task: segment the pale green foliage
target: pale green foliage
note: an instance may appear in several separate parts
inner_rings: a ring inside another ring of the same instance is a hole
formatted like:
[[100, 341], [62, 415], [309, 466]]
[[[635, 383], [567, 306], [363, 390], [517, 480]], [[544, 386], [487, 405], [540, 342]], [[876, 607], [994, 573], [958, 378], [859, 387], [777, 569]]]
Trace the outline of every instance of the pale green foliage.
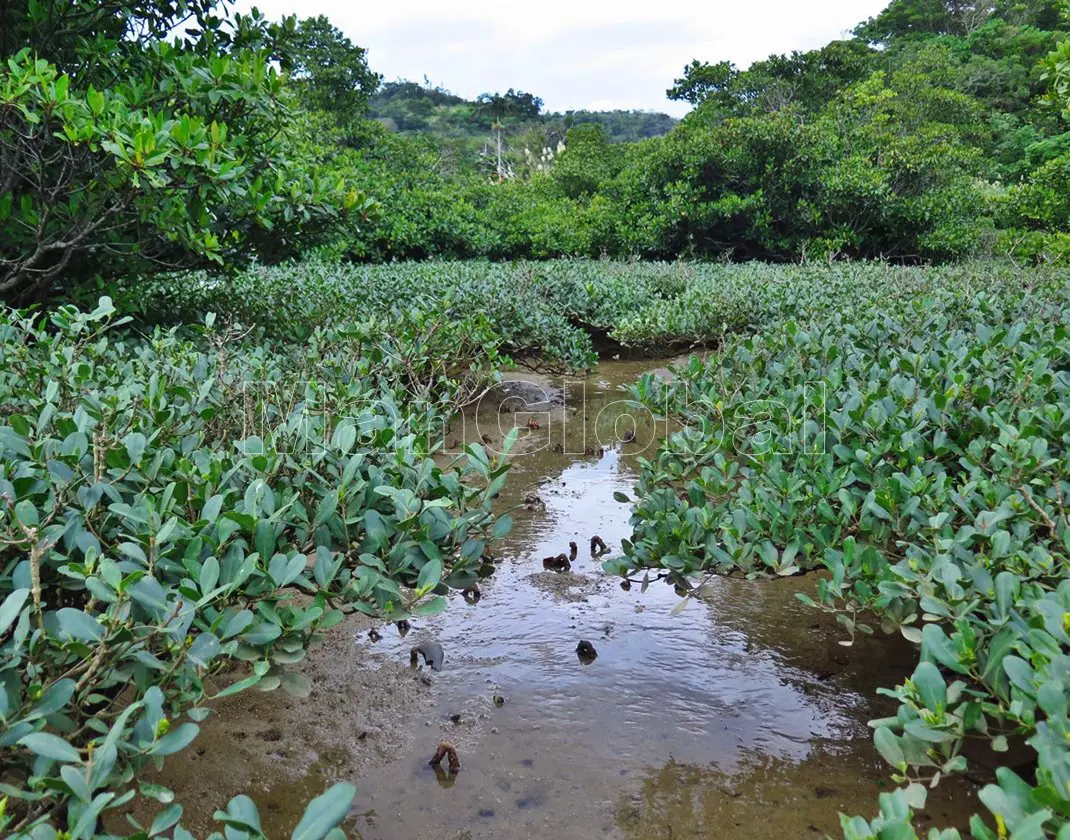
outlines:
[[[692, 574], [742, 572], [753, 578], [823, 568], [812, 604], [835, 613], [850, 638], [875, 624], [919, 644], [921, 661], [911, 678], [889, 693], [900, 702], [897, 716], [874, 722], [877, 748], [895, 769], [897, 781], [930, 783], [967, 768], [966, 740], [985, 737], [999, 751], [1016, 732], [1036, 751], [1036, 781], [1026, 781], [1005, 768], [980, 797], [995, 819], [1018, 837], [1041, 838], [1065, 830], [1070, 810], [1070, 622], [1070, 448], [1070, 277], [1065, 273], [1036, 273], [1024, 284], [1019, 273], [982, 266], [920, 270], [845, 266], [801, 269], [726, 269], [723, 282], [698, 285], [689, 293], [699, 317], [686, 321], [687, 306], [663, 323], [696, 335], [718, 321], [727, 327], [721, 351], [705, 365], [694, 357], [670, 385], [649, 377], [638, 383], [635, 397], [685, 424], [644, 466], [633, 521], [636, 533], [607, 569], [622, 574], [646, 567], [666, 568], [680, 585]], [[846, 837], [916, 837], [907, 828], [870, 830], [859, 820], [844, 820]], [[984, 840], [998, 836], [977, 819], [970, 831]]]
[[[466, 588], [492, 569], [483, 560], [490, 540], [509, 528], [490, 511], [508, 466], [476, 445], [445, 466], [431, 458], [456, 397], [492, 371], [484, 362], [495, 346], [440, 346], [428, 357], [420, 337], [435, 335], [445, 317], [352, 323], [313, 332], [305, 343], [263, 342], [207, 317], [204, 327], [156, 332], [143, 338], [120, 331], [110, 299], [90, 313], [63, 306], [41, 322], [7, 312], [0, 316], [0, 648], [0, 760], [7, 803], [2, 833], [48, 838], [65, 825], [70, 837], [92, 837], [103, 814], [136, 796], [139, 770], [185, 748], [197, 735], [213, 676], [218, 697], [253, 687], [306, 696], [311, 686], [293, 667], [321, 635], [355, 609], [392, 620], [439, 611], [450, 588]], [[344, 786], [313, 803], [297, 837], [321, 838], [345, 815], [353, 790]], [[241, 796], [221, 815], [230, 836], [258, 835], [259, 823], [253, 803]], [[168, 832], [182, 814], [173, 804], [156, 819]], [[170, 795], [143, 784], [140, 793], [167, 801]], [[453, 353], [456, 366], [444, 371], [436, 361]]]

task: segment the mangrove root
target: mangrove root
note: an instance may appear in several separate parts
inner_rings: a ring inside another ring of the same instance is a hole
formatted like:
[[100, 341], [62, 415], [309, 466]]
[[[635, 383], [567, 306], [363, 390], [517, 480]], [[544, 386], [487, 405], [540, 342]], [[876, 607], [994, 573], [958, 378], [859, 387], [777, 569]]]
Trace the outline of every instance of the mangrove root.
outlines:
[[440, 766], [444, 758], [448, 760], [448, 766], [451, 774], [455, 774], [459, 772], [461, 766], [456, 748], [451, 743], [443, 741], [439, 745], [429, 764], [436, 768]]
[[571, 563], [568, 557], [563, 553], [553, 557], [544, 558], [542, 562], [545, 569], [558, 572], [568, 572], [571, 568]]
[[476, 604], [481, 598], [481, 592], [477, 586], [472, 586], [463, 590], [461, 594], [465, 601], [470, 604]]
[[418, 656], [422, 655], [425, 663], [434, 671], [440, 671], [444, 658], [444, 651], [440, 643], [433, 642], [424, 642], [414, 647], [410, 651], [410, 664], [414, 667], [418, 665]]

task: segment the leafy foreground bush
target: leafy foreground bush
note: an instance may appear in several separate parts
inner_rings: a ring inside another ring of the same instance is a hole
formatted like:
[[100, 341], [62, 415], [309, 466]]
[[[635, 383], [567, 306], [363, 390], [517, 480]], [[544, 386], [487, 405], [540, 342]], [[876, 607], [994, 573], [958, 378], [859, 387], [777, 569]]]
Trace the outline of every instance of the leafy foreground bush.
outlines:
[[[978, 840], [1070, 837], [1070, 520], [1070, 274], [1017, 276], [973, 269], [880, 271], [848, 268], [796, 275], [792, 285], [762, 283], [751, 289], [755, 301], [782, 301], [755, 334], [728, 334], [722, 352], [704, 365], [694, 357], [671, 384], [647, 377], [634, 388], [634, 397], [684, 424], [643, 467], [625, 559], [608, 561], [607, 570], [625, 575], [650, 566], [667, 570], [676, 584], [697, 573], [773, 576], [823, 569], [813, 603], [835, 614], [850, 635], [873, 632], [870, 621], [919, 645], [920, 662], [911, 677], [887, 693], [901, 704], [895, 717], [873, 721], [876, 749], [894, 768], [900, 791], [883, 796], [877, 820], [842, 817], [845, 838], [915, 838], [911, 809], [924, 804], [925, 786], [968, 767], [968, 754], [1024, 742], [1035, 751], [1035, 762], [1001, 769], [979, 795], [996, 827], [975, 816], [969, 829]], [[695, 290], [696, 307], [717, 311], [716, 286]], [[931, 830], [929, 838], [959, 838], [957, 830]]]
[[[490, 508], [508, 469], [477, 446], [444, 468], [431, 459], [446, 414], [494, 370], [496, 343], [476, 330], [462, 339], [432, 315], [315, 330], [304, 344], [270, 343], [214, 327], [159, 330], [143, 338], [117, 331], [110, 299], [90, 313], [62, 307], [45, 320], [0, 313], [0, 726], [0, 833], [10, 836], [81, 838], [96, 835], [102, 819], [139, 793], [169, 804], [171, 792], [137, 781], [141, 769], [189, 746], [209, 711], [204, 702], [253, 687], [305, 696], [310, 686], [290, 668], [321, 635], [355, 609], [394, 620], [441, 610], [448, 590], [470, 586], [486, 569], [488, 542], [509, 529], [509, 517], [495, 519]], [[311, 840], [327, 835], [345, 816], [354, 789], [343, 784], [315, 800], [293, 836]], [[256, 807], [240, 796], [218, 815], [228, 838], [261, 836]], [[137, 836], [191, 837], [179, 824], [183, 808], [171, 803]]]

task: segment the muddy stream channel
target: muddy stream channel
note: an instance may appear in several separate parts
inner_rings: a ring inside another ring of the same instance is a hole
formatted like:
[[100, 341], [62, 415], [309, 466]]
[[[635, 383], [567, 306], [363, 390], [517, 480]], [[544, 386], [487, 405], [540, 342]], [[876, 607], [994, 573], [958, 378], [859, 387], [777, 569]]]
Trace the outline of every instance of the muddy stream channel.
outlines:
[[[496, 550], [502, 560], [475, 605], [452, 593], [448, 610], [433, 618], [415, 620], [404, 637], [393, 624], [377, 626], [382, 639], [371, 640], [372, 622], [359, 615], [342, 624], [297, 667], [314, 686], [309, 699], [252, 690], [220, 702], [190, 749], [170, 760], [157, 780], [175, 789], [186, 808], [183, 824], [201, 833], [230, 797], [244, 791], [257, 800], [268, 835], [288, 835], [308, 800], [333, 781], [351, 780], [359, 791], [345, 831], [364, 840], [582, 838], [653, 840], [839, 837], [838, 812], [873, 816], [889, 773], [873, 749], [866, 721], [892, 712], [876, 688], [895, 685], [911, 668], [914, 653], [902, 639], [879, 636], [842, 647], [843, 632], [832, 619], [799, 603], [793, 593], [814, 590], [812, 577], [762, 582], [718, 578], [710, 595], [672, 616], [680, 598], [664, 583], [624, 591], [589, 554], [589, 537], [598, 533], [614, 552], [630, 534], [628, 506], [614, 501], [613, 492], [633, 493], [639, 454], [653, 454], [654, 420], [639, 416], [635, 442], [620, 444], [632, 422], [621, 388], [660, 363], [606, 361], [584, 381], [557, 385], [553, 408], [502, 415], [502, 428], [536, 417], [540, 427], [519, 444], [501, 506], [510, 508], [535, 493], [541, 501], [516, 510], [513, 532]], [[921, 823], [963, 827], [978, 803], [970, 782], [950, 780], [933, 793]], [[423, 641], [438, 641], [446, 653], [441, 671], [409, 667], [409, 649]], [[455, 743], [464, 769], [453, 778], [427, 765], [441, 739]], [[493, 410], [466, 421], [464, 436], [500, 442], [502, 433]], [[570, 540], [580, 545], [570, 573], [543, 571], [542, 558], [567, 552]], [[585, 664], [575, 652], [580, 639], [592, 643], [598, 656]]]

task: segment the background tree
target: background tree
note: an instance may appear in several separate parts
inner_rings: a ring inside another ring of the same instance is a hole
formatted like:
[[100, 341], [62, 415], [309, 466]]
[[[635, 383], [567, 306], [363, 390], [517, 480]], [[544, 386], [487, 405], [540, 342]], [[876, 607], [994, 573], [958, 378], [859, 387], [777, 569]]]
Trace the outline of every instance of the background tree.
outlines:
[[731, 93], [740, 71], [730, 62], [724, 61], [714, 64], [699, 62], [696, 58], [686, 67], [682, 76], [674, 81], [673, 86], [666, 91], [666, 95], [670, 100], [687, 102], [693, 105], [697, 105], [714, 96], [719, 97], [719, 102], [723, 103], [731, 100]]
[[475, 118], [480, 119], [490, 119], [496, 142], [496, 174], [499, 181], [504, 180], [507, 174], [503, 154], [503, 132], [507, 118], [519, 119], [532, 118], [538, 116], [544, 101], [536, 96], [510, 88], [505, 94], [497, 93], [483, 93], [476, 99]]
[[117, 274], [244, 260], [258, 254], [269, 259], [290, 255], [311, 243], [337, 220], [340, 207], [357, 204], [359, 197], [294, 155], [291, 111], [283, 79], [274, 67], [296, 30], [293, 20], [271, 25], [260, 14], [221, 16], [213, 0], [106, 0], [102, 2], [43, 3], [7, 0], [0, 7], [4, 19], [0, 72], [0, 298], [18, 303], [47, 299], [59, 279], [69, 288]]
[[355, 120], [366, 112], [369, 98], [378, 88], [382, 77], [368, 68], [366, 49], [355, 45], [323, 15], [298, 21], [288, 41], [283, 58], [283, 66], [293, 80], [308, 106], [336, 115], [342, 122]]
[[873, 43], [886, 43], [891, 40], [907, 36], [928, 36], [944, 34], [968, 34], [981, 26], [996, 10], [996, 4], [990, 0], [895, 0], [879, 15], [858, 26], [855, 31], [857, 35]]

